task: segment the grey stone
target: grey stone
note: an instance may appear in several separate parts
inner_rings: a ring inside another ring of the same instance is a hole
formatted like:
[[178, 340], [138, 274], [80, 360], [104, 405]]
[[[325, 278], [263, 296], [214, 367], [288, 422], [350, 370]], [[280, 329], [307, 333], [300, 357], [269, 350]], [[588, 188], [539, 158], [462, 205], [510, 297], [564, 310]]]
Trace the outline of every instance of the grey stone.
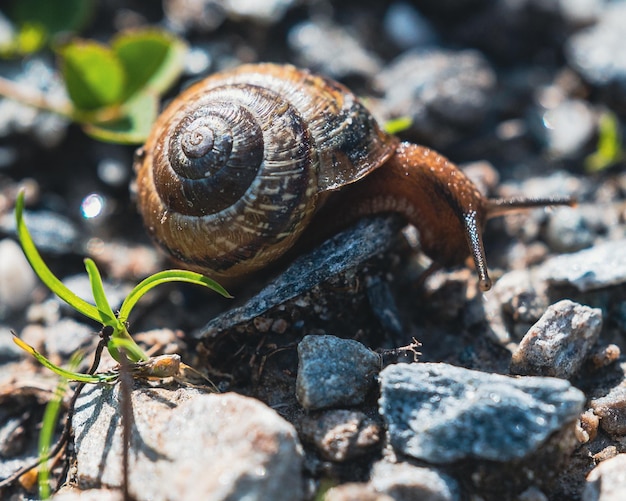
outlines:
[[[277, 500], [292, 501], [302, 499], [302, 452], [294, 428], [274, 411], [257, 400], [235, 394], [205, 394], [195, 389], [183, 388], [175, 390], [140, 387], [132, 391], [133, 416], [130, 452], [129, 491], [136, 500], [167, 500], [190, 499], [223, 500]], [[82, 489], [101, 487], [113, 488], [121, 485], [122, 426], [119, 405], [119, 385], [112, 387], [89, 386], [81, 393], [72, 422], [75, 432], [77, 485]]]
[[299, 402], [305, 409], [312, 410], [331, 407], [357, 405], [362, 403], [374, 382], [374, 377], [380, 368], [380, 360], [379, 356], [357, 341], [349, 339], [343, 339], [328, 335], [310, 335], [304, 337], [298, 346], [299, 367], [296, 383], [296, 394]]
[[299, 64], [305, 67], [314, 68], [321, 73], [337, 79], [341, 79], [351, 75], [361, 75], [371, 77], [379, 71], [382, 65], [378, 57], [372, 52], [368, 51], [362, 43], [348, 30], [343, 26], [335, 24], [327, 18], [308, 20], [297, 24], [290, 29], [288, 36], [288, 44], [296, 54]]
[[621, 453], [612, 458], [606, 460], [602, 462], [591, 471], [587, 477], [585, 487], [581, 499], [588, 501], [623, 501], [626, 490], [626, 454]]
[[354, 410], [339, 409], [325, 411], [320, 414], [310, 414], [304, 417], [300, 424], [300, 436], [303, 441], [312, 443], [324, 458], [331, 461], [340, 462], [362, 455], [369, 451], [380, 442], [381, 434], [381, 426], [362, 412]]
[[372, 257], [390, 248], [393, 237], [401, 226], [392, 218], [374, 218], [360, 221], [353, 227], [326, 241], [311, 252], [298, 258], [282, 273], [256, 295], [240, 307], [234, 308], [215, 318], [198, 331], [193, 332], [192, 336], [199, 339], [217, 337], [222, 332], [240, 324], [247, 323], [258, 317], [262, 316], [271, 309], [310, 290], [317, 285], [336, 275], [354, 269]]
[[613, 2], [606, 6], [598, 23], [588, 28], [579, 31], [570, 37], [565, 47], [565, 53], [569, 64], [582, 75], [585, 80], [594, 85], [611, 91], [612, 95], [623, 107], [626, 103], [623, 92], [626, 87], [626, 55], [623, 50], [625, 37], [623, 28], [626, 21], [626, 5], [622, 2]]
[[25, 257], [20, 246], [14, 241], [10, 239], [4, 239], [0, 241], [0, 319], [5, 318], [21, 311], [28, 305], [31, 300], [31, 296], [37, 284], [37, 279], [35, 274]]
[[621, 240], [611, 241], [596, 245], [591, 248], [579, 251], [575, 253], [556, 256], [545, 262], [540, 269], [540, 275], [552, 285], [570, 285], [576, 287], [579, 291], [584, 292], [621, 284], [626, 282], [626, 239]]
[[551, 305], [535, 325], [526, 334], [513, 354], [511, 362], [511, 372], [518, 374], [529, 375], [551, 376], [566, 379], [573, 377], [579, 370], [599, 337], [602, 327], [602, 311], [597, 308], [593, 308], [579, 304], [569, 300], [563, 300]]
[[461, 500], [459, 486], [454, 479], [431, 468], [414, 466], [408, 463], [391, 463], [383, 460], [375, 463], [371, 473], [370, 482], [376, 492], [387, 494], [396, 501], [410, 501], [418, 499], [422, 501], [456, 501]]
[[381, 372], [381, 396], [378, 408], [388, 425], [390, 443], [394, 449], [415, 458], [438, 464], [473, 458], [497, 461], [508, 461], [525, 457], [538, 449], [551, 434], [574, 422], [581, 410], [585, 399], [584, 394], [562, 379], [533, 377], [516, 378], [470, 370], [445, 364], [419, 363], [390, 365]]
[[573, 252], [589, 247], [593, 244], [595, 237], [594, 233], [583, 213], [575, 208], [563, 208], [554, 212], [548, 220], [548, 224], [545, 233], [545, 237], [552, 250], [560, 253]]
[[578, 100], [563, 99], [563, 101], [550, 108], [542, 110], [537, 131], [540, 137], [545, 144], [549, 154], [555, 158], [577, 158], [589, 143], [595, 133], [596, 125], [596, 119], [593, 108], [586, 101]]
[[437, 49], [419, 49], [405, 52], [380, 73], [374, 83], [384, 94], [384, 104], [391, 117], [405, 116], [409, 113], [413, 121], [408, 133], [420, 139], [430, 141], [436, 148], [460, 137], [460, 131], [469, 126], [475, 127], [482, 122], [489, 108], [496, 82], [495, 74], [488, 62], [479, 52], [471, 50], [457, 52]]
[[345, 483], [332, 488], [327, 491], [324, 497], [324, 501], [394, 501], [394, 499], [386, 494], [375, 492], [370, 484], [360, 483]]
[[622, 381], [610, 389], [602, 396], [591, 399], [590, 406], [594, 414], [600, 418], [600, 427], [609, 434], [620, 437], [626, 435], [626, 381]]

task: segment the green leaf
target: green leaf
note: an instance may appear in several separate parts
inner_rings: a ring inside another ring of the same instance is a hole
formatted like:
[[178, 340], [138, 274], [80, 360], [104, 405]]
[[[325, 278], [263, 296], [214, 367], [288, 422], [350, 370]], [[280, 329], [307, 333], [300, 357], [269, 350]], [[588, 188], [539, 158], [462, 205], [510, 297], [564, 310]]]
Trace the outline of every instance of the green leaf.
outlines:
[[85, 258], [84, 262], [89, 278], [95, 302], [101, 317], [100, 321], [103, 325], [112, 327], [116, 330], [119, 330], [119, 322], [114, 313], [109, 303], [105, 293], [100, 273], [94, 261], [88, 258]]
[[110, 48], [90, 40], [76, 40], [60, 48], [58, 52], [61, 58], [60, 65], [62, 74], [71, 100], [79, 110], [90, 111], [122, 103], [126, 76], [122, 64]]
[[413, 122], [412, 117], [408, 116], [402, 116], [397, 118], [389, 120], [383, 124], [383, 128], [387, 133], [392, 135], [397, 134], [406, 130], [410, 128]]
[[599, 172], [624, 159], [624, 153], [621, 142], [621, 133], [618, 119], [612, 112], [605, 112], [600, 117], [598, 142], [596, 151], [585, 158], [585, 167], [588, 172]]
[[118, 316], [121, 322], [126, 323], [131, 311], [140, 298], [151, 289], [161, 284], [171, 282], [180, 282], [189, 283], [206, 287], [228, 298], [232, 297], [223, 287], [213, 280], [198, 273], [185, 270], [166, 270], [157, 273], [145, 279], [136, 286], [129, 294], [124, 301], [120, 309]]
[[107, 347], [112, 356], [115, 355], [115, 359], [119, 362], [121, 358], [119, 351], [122, 348], [125, 352], [126, 356], [130, 362], [135, 363], [149, 360], [149, 357], [143, 352], [126, 331], [125, 331], [124, 336], [112, 337], [109, 341]]
[[14, 0], [11, 12], [11, 16], [19, 26], [27, 23], [40, 25], [48, 35], [54, 35], [58, 33], [71, 31], [75, 32], [83, 28], [88, 21], [93, 10], [94, 4], [93, 0]]
[[115, 381], [117, 378], [117, 374], [95, 374], [93, 375], [73, 372], [62, 368], [54, 364], [32, 347], [14, 335], [13, 340], [20, 348], [29, 353], [40, 363], [57, 374], [69, 380], [88, 383], [106, 383]]
[[41, 257], [26, 226], [23, 216], [24, 202], [24, 194], [22, 190], [18, 195], [16, 202], [15, 214], [16, 220], [16, 229], [19, 240], [24, 253], [32, 268], [40, 279], [51, 291], [77, 311], [94, 320], [100, 322], [100, 315], [98, 309], [72, 292], [57, 278], [47, 266]]
[[112, 49], [122, 63], [127, 77], [124, 92], [124, 99], [126, 99], [139, 91], [144, 92], [150, 91], [156, 94], [161, 94], [171, 87], [182, 71], [187, 47], [184, 42], [170, 33], [157, 29], [149, 28], [140, 30], [133, 30], [117, 35], [111, 42]]
[[124, 144], [141, 144], [146, 140], [158, 114], [158, 109], [159, 105], [157, 96], [150, 93], [138, 94], [123, 105], [121, 112], [121, 118], [109, 122], [93, 123], [83, 123], [83, 128], [86, 133], [96, 139], [103, 141]]

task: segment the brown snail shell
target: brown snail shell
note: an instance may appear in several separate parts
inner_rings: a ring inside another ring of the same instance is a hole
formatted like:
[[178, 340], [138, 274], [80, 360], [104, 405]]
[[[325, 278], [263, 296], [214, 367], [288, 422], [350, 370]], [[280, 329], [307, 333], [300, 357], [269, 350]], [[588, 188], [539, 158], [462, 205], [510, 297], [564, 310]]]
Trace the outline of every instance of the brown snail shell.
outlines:
[[473, 255], [483, 291], [490, 287], [480, 233], [486, 219], [498, 213], [523, 207], [570, 203], [569, 199], [494, 201], [484, 199], [467, 177], [444, 157], [429, 149], [406, 143], [384, 133], [359, 99], [343, 85], [292, 66], [261, 64], [244, 66], [210, 76], [185, 90], [163, 111], [136, 160], [138, 205], [151, 236], [183, 265], [221, 280], [243, 276], [273, 263], [294, 245], [317, 213], [316, 220], [334, 227], [352, 218], [380, 212], [400, 212], [419, 229], [422, 248], [438, 265], [456, 264]]

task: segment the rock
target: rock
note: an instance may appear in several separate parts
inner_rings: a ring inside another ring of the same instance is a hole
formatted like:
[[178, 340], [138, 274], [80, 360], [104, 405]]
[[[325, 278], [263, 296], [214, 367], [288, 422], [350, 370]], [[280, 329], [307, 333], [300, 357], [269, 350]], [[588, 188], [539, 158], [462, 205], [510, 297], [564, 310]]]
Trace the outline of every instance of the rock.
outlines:
[[299, 402], [306, 410], [312, 410], [338, 406], [349, 406], [363, 403], [368, 392], [373, 385], [375, 376], [380, 369], [380, 357], [359, 342], [349, 339], [343, 339], [328, 335], [307, 335], [298, 345], [299, 368], [296, 383], [296, 394]]
[[52, 501], [121, 501], [122, 496], [119, 490], [99, 489], [91, 489], [82, 491], [73, 487], [64, 487], [51, 497]]
[[36, 286], [38, 279], [24, 255], [20, 246], [14, 241], [10, 239], [4, 239], [0, 241], [0, 319], [5, 318], [21, 311], [28, 305], [31, 300], [31, 296]]
[[404, 133], [438, 148], [459, 138], [461, 131], [469, 127], [476, 127], [483, 121], [489, 108], [496, 82], [495, 73], [485, 58], [476, 51], [468, 50], [456, 52], [446, 50], [423, 49], [406, 52], [395, 60], [376, 77], [375, 85], [384, 95], [384, 105], [391, 118], [411, 115], [413, 125]]
[[370, 482], [375, 491], [386, 494], [396, 501], [410, 501], [419, 499], [421, 501], [457, 501], [461, 499], [458, 484], [454, 479], [431, 468], [419, 467], [406, 463], [391, 463], [383, 460], [374, 464], [371, 475]]
[[404, 1], [395, 1], [390, 5], [385, 14], [383, 21], [383, 26], [386, 36], [396, 44], [400, 48], [404, 50], [414, 47], [421, 46], [432, 45], [437, 41], [438, 37], [436, 30], [431, 24], [411, 3]]
[[511, 372], [524, 375], [550, 376], [568, 379], [576, 375], [599, 337], [602, 327], [602, 311], [597, 308], [593, 308], [579, 304], [569, 300], [563, 300], [550, 306], [540, 319], [527, 333], [512, 356], [511, 365]]
[[556, 256], [546, 261], [540, 268], [540, 275], [552, 285], [570, 285], [582, 292], [608, 287], [626, 282], [626, 239], [598, 244], [591, 248], [570, 254]]
[[620, 437], [626, 435], [626, 380], [622, 380], [618, 385], [611, 388], [602, 396], [590, 400], [590, 406], [594, 414], [600, 418], [600, 427], [609, 434]]
[[326, 411], [320, 414], [309, 414], [303, 418], [300, 424], [300, 436], [302, 440], [313, 444], [326, 460], [340, 462], [348, 460], [368, 452], [379, 443], [381, 435], [381, 429], [380, 425], [360, 411], [341, 409]]
[[[132, 392], [133, 417], [130, 455], [129, 488], [132, 496], [138, 500], [208, 499], [215, 500], [237, 499], [294, 501], [302, 499], [302, 452], [293, 427], [272, 410], [257, 400], [235, 394], [205, 394], [198, 390], [186, 388], [173, 389], [137, 387]], [[119, 385], [112, 387], [91, 386], [85, 389], [78, 400], [72, 423], [75, 431], [76, 464], [76, 479], [81, 490], [96, 487], [118, 487], [121, 483], [122, 427], [119, 406]]]
[[202, 328], [192, 334], [196, 339], [212, 338], [240, 324], [244, 324], [264, 315], [269, 310], [309, 291], [314, 287], [334, 276], [359, 267], [368, 260], [390, 248], [395, 234], [401, 227], [397, 220], [390, 218], [377, 218], [360, 221], [353, 227], [328, 240], [309, 253], [298, 258], [266, 287], [240, 307], [234, 308], [215, 318]]
[[555, 211], [548, 220], [548, 224], [545, 231], [545, 237], [552, 250], [558, 253], [571, 253], [591, 246], [595, 239], [595, 235], [587, 220], [582, 212], [574, 208], [561, 208], [561, 210]]
[[588, 501], [623, 501], [626, 490], [626, 454], [622, 453], [610, 459], [603, 461], [591, 471], [587, 477], [585, 487], [581, 499]]
[[337, 25], [328, 19], [307, 20], [292, 27], [288, 35], [288, 44], [297, 55], [297, 60], [301, 66], [311, 68], [323, 74], [339, 80], [350, 76], [359, 75], [371, 78], [380, 70], [382, 63], [375, 54], [366, 50], [361, 42], [343, 26]]
[[361, 483], [345, 483], [332, 488], [327, 491], [324, 497], [324, 501], [394, 501], [393, 498], [385, 494], [375, 492], [369, 484]]
[[626, 5], [622, 2], [614, 2], [607, 5], [602, 13], [598, 23], [571, 36], [565, 45], [565, 54], [569, 65], [573, 68], [589, 83], [602, 89], [609, 94], [611, 99], [623, 108], [626, 104], [623, 91], [626, 86], [626, 56], [623, 51], [624, 37], [623, 27], [626, 22]]
[[419, 363], [390, 365], [381, 372], [381, 397], [379, 401], [379, 410], [388, 425], [389, 441], [394, 450], [421, 460], [437, 464], [449, 463], [462, 459], [483, 459], [501, 462], [524, 458], [539, 448], [551, 434], [571, 423], [578, 417], [585, 399], [584, 394], [563, 380], [552, 378], [527, 377], [515, 378], [465, 369], [445, 364]]

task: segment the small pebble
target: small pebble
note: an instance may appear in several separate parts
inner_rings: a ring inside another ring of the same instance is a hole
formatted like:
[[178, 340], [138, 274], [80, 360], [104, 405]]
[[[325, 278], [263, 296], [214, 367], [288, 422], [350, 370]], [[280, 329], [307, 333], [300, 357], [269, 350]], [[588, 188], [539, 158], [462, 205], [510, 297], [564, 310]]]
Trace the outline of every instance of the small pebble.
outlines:
[[626, 454], [621, 453], [610, 459], [603, 461], [588, 474], [585, 487], [581, 499], [588, 501], [623, 501], [626, 490]]
[[545, 232], [545, 237], [547, 242], [552, 250], [557, 253], [571, 253], [589, 247], [594, 243], [595, 235], [587, 220], [582, 212], [574, 208], [563, 208], [554, 212], [549, 219]]
[[296, 383], [296, 394], [299, 402], [306, 410], [312, 410], [338, 406], [345, 406], [356, 405], [363, 403], [367, 394], [374, 384], [374, 377], [380, 369], [380, 360], [379, 356], [357, 341], [349, 339], [343, 339], [328, 335], [317, 336], [308, 334], [298, 345], [298, 353], [299, 365]]
[[602, 429], [611, 435], [620, 436], [626, 435], [626, 380], [612, 388], [603, 396], [591, 400], [590, 405], [595, 415], [600, 418], [600, 425]]
[[413, 500], [428, 501], [460, 501], [461, 497], [458, 484], [454, 479], [431, 468], [414, 466], [408, 463], [392, 463], [383, 460], [374, 464], [370, 478], [370, 483], [375, 491], [389, 495], [396, 501], [409, 501]]
[[569, 300], [562, 300], [550, 306], [540, 319], [528, 332], [521, 341], [517, 350], [513, 353], [510, 368], [512, 373], [526, 375], [550, 376], [568, 379], [576, 375], [599, 337], [602, 327], [602, 311], [597, 308], [593, 308], [579, 304]]
[[38, 282], [37, 278], [26, 258], [21, 248], [14, 240], [6, 238], [0, 241], [0, 320], [22, 311], [32, 300], [32, 294]]
[[325, 411], [320, 414], [307, 414], [300, 423], [300, 435], [303, 441], [313, 443], [324, 458], [330, 461], [342, 462], [364, 454], [368, 452], [379, 443], [381, 436], [381, 428], [379, 424], [366, 416], [363, 412], [340, 409]]
[[389, 441], [394, 450], [429, 463], [442, 464], [470, 458], [497, 461], [520, 459], [537, 450], [554, 432], [572, 424], [579, 415], [585, 400], [585, 395], [566, 381], [554, 378], [530, 377], [517, 378], [465, 369], [445, 364], [419, 363], [390, 365], [381, 372], [381, 397], [379, 401], [379, 410], [388, 425]]
[[599, 419], [592, 409], [589, 409], [581, 414], [575, 429], [576, 437], [580, 443], [586, 443], [595, 439], [599, 426]]
[[575, 253], [556, 256], [549, 259], [541, 266], [540, 275], [552, 285], [572, 285], [582, 292], [594, 290], [621, 284], [626, 282], [626, 240], [622, 239], [598, 244], [591, 248], [579, 251]]
[[369, 484], [361, 483], [345, 483], [329, 489], [324, 496], [324, 501], [397, 501], [387, 494], [375, 492]]

